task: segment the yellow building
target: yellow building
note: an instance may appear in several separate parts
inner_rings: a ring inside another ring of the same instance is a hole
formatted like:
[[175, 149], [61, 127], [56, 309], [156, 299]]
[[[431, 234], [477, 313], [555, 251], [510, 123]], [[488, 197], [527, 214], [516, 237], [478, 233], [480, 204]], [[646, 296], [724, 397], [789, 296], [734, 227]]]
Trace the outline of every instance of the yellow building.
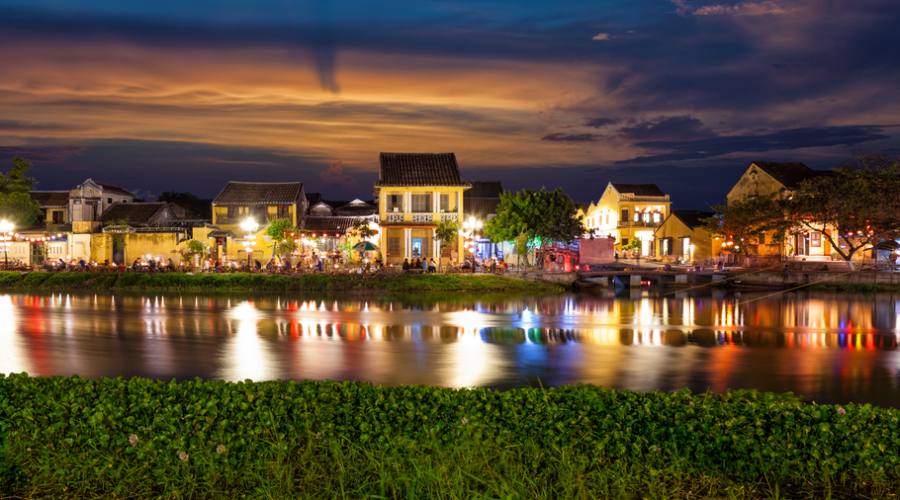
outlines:
[[[212, 202], [212, 223], [215, 228], [209, 234], [213, 257], [223, 261], [233, 260], [248, 261], [248, 250], [251, 258], [265, 262], [271, 256], [274, 243], [265, 236], [265, 230], [269, 222], [281, 219], [287, 219], [295, 226], [301, 226], [306, 212], [307, 202], [302, 183], [296, 182], [237, 182], [233, 181], [228, 183]], [[249, 220], [257, 224], [256, 230], [248, 233], [241, 223]], [[253, 245], [244, 245], [248, 241], [252, 241]]]
[[439, 247], [449, 249], [443, 258], [459, 264], [463, 258], [464, 243], [460, 237], [451, 243], [435, 241], [434, 228], [441, 220], [449, 220], [461, 225], [464, 211], [462, 194], [471, 185], [461, 180], [455, 153], [380, 153], [380, 172], [375, 191], [382, 230], [380, 247], [386, 264], [397, 265], [408, 259], [420, 258], [429, 259], [439, 257]]
[[[757, 161], [751, 163], [726, 196], [726, 203], [732, 203], [758, 196], [788, 197], [805, 180], [821, 175], [827, 175], [827, 172], [813, 170], [801, 163], [762, 162]], [[811, 257], [823, 258], [830, 257], [831, 251], [830, 245], [821, 232], [803, 230], [786, 235], [780, 243], [774, 234], [766, 233], [757, 248], [757, 253], [761, 256], [784, 256], [804, 258]]]
[[701, 263], [718, 255], [721, 244], [721, 240], [714, 238], [710, 232], [704, 226], [704, 221], [714, 216], [713, 212], [689, 210], [673, 210], [671, 213], [655, 231], [656, 249], [656, 254], [662, 261], [692, 264]]
[[192, 238], [192, 229], [187, 219], [180, 215], [179, 208], [170, 203], [160, 202], [138, 202], [136, 203], [116, 203], [108, 207], [100, 218], [101, 232], [92, 234], [90, 239], [91, 253], [90, 260], [99, 263], [106, 262], [129, 265], [139, 258], [148, 258], [165, 263], [170, 259], [176, 264], [181, 261], [180, 249], [183, 243]]
[[654, 254], [654, 233], [656, 229], [669, 214], [671, 204], [669, 196], [654, 184], [635, 184], [609, 183], [598, 201], [580, 212], [587, 232], [596, 236], [610, 236], [614, 238], [618, 249], [628, 248], [636, 240], [640, 242], [639, 250], [640, 256], [650, 256]]

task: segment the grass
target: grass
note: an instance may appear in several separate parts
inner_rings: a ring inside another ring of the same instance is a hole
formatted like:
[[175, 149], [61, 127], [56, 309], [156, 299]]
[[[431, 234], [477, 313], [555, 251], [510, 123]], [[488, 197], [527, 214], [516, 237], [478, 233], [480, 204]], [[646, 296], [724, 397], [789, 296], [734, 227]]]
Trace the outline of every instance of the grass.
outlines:
[[444, 293], [451, 292], [484, 293], [504, 292], [517, 293], [560, 293], [564, 287], [555, 284], [530, 282], [515, 278], [493, 275], [453, 274], [380, 274], [370, 275], [348, 274], [322, 274], [276, 275], [245, 273], [216, 274], [154, 273], [36, 272], [0, 272], [0, 289], [33, 292], [136, 292], [159, 293], [173, 292], [190, 293], [274, 293], [297, 292], [330, 293], [334, 292], [407, 294], [412, 293]]
[[459, 390], [413, 386], [381, 387], [364, 383], [298, 382], [231, 383], [216, 381], [159, 382], [146, 379], [82, 379], [75, 377], [35, 378], [17, 375], [0, 379], [0, 433], [7, 432], [0, 446], [0, 493], [26, 497], [257, 497], [280, 498], [674, 498], [846, 497], [897, 498], [900, 481], [900, 410], [860, 405], [839, 406], [806, 404], [791, 396], [742, 391], [722, 395], [617, 391], [588, 386], [500, 391], [484, 389]]

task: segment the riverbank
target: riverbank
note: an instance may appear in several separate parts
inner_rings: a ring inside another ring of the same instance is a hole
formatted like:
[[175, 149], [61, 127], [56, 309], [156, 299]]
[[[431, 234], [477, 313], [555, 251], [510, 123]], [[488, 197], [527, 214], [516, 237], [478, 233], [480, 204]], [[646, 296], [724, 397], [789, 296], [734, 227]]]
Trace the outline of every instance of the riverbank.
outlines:
[[31, 497], [352, 497], [364, 496], [442, 498], [487, 497], [530, 498], [675, 497], [862, 496], [885, 498], [897, 495], [900, 482], [900, 410], [860, 405], [810, 405], [790, 396], [741, 391], [724, 394], [638, 393], [586, 386], [498, 391], [485, 389], [459, 390], [416, 386], [382, 387], [361, 383], [305, 382], [230, 383], [217, 381], [160, 382], [144, 379], [35, 378], [16, 375], [0, 379], [0, 491], [12, 496]]
[[355, 294], [470, 293], [560, 293], [565, 290], [564, 286], [552, 283], [527, 281], [513, 277], [485, 274], [405, 274], [401, 273], [364, 275], [356, 274], [311, 274], [285, 275], [254, 273], [198, 273], [111, 273], [89, 272], [0, 272], [0, 290], [37, 293], [80, 292], [202, 293], [350, 293]]

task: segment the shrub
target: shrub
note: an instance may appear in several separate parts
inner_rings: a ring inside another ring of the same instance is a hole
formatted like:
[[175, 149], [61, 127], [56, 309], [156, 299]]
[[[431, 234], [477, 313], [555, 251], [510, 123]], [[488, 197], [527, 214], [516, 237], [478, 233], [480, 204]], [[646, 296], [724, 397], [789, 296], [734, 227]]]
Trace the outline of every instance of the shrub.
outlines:
[[794, 397], [744, 391], [723, 394], [639, 393], [584, 386], [500, 391], [485, 389], [460, 390], [414, 386], [380, 387], [365, 383], [293, 382], [230, 383], [219, 381], [162, 382], [145, 379], [34, 378], [15, 375], [1, 378], [0, 420], [10, 433], [0, 470], [17, 471], [11, 494], [26, 496], [265, 496], [358, 497], [362, 496], [570, 498], [666, 496], [865, 495], [880, 497], [896, 494], [900, 478], [900, 410], [852, 404], [844, 406], [805, 404]]

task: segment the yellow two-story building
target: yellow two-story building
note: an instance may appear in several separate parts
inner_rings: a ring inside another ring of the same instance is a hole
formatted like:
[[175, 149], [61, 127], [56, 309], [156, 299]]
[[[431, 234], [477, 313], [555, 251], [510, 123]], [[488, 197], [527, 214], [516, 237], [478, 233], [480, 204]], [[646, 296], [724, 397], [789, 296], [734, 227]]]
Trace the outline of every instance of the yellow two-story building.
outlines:
[[455, 153], [381, 153], [379, 178], [375, 187], [375, 196], [378, 203], [381, 226], [381, 249], [386, 265], [400, 265], [404, 259], [439, 259], [459, 263], [463, 260], [464, 243], [458, 235], [453, 242], [438, 242], [435, 237], [435, 228], [440, 221], [449, 220], [461, 225], [463, 221], [463, 193], [471, 185], [461, 180]]
[[[275, 243], [265, 237], [265, 229], [271, 221], [282, 219], [288, 220], [296, 227], [302, 226], [307, 208], [307, 202], [302, 182], [240, 182], [232, 181], [227, 184], [212, 202], [212, 226], [209, 235], [213, 257], [222, 261], [233, 260], [245, 261], [251, 258], [263, 261], [272, 255], [272, 247]], [[252, 222], [255, 226], [254, 230], [248, 231], [245, 222]], [[251, 246], [245, 244], [248, 240], [253, 242]]]
[[595, 203], [591, 203], [581, 214], [587, 234], [597, 236], [609, 236], [614, 238], [618, 249], [630, 248], [634, 241], [638, 241], [638, 251], [641, 256], [649, 256], [654, 254], [654, 232], [669, 215], [671, 204], [669, 196], [654, 184], [627, 184], [610, 182], [606, 187], [600, 199]]

